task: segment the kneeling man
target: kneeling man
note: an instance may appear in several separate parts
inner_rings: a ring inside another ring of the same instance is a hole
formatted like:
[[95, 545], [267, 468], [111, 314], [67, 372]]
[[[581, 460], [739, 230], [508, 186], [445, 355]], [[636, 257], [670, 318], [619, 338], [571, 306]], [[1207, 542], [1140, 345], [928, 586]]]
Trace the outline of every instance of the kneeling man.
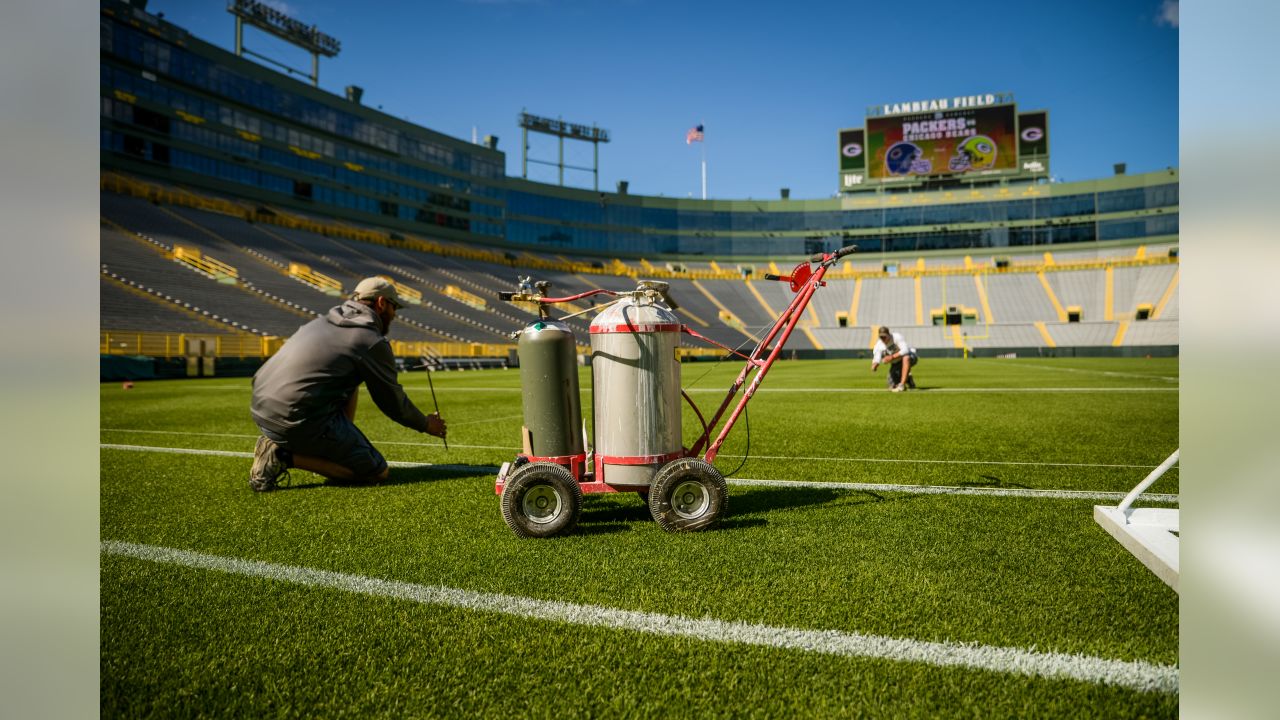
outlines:
[[900, 392], [909, 388], [915, 389], [915, 383], [912, 371], [919, 361], [915, 349], [909, 346], [901, 333], [893, 332], [887, 326], [881, 326], [878, 332], [878, 340], [873, 350], [873, 360], [871, 369], [874, 373], [881, 363], [891, 363], [888, 375], [888, 388], [894, 392]]
[[282, 474], [290, 467], [310, 471], [336, 481], [377, 483], [388, 476], [388, 463], [354, 423], [360, 384], [365, 384], [377, 408], [400, 425], [444, 438], [447, 424], [436, 414], [424, 415], [407, 396], [398, 381], [394, 356], [386, 334], [402, 303], [393, 285], [383, 277], [373, 277], [360, 281], [350, 299], [302, 327], [254, 374], [251, 413], [262, 434], [256, 445], [249, 483], [255, 492], [274, 490]]

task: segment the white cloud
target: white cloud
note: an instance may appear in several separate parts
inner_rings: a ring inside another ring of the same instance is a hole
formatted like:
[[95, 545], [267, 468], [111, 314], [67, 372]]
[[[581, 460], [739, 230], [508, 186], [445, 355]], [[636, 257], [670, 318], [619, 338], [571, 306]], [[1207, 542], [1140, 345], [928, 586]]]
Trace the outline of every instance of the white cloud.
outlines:
[[1166, 26], [1175, 28], [1179, 28], [1179, 0], [1163, 0], [1160, 9], [1159, 13], [1156, 19], [1157, 25]]

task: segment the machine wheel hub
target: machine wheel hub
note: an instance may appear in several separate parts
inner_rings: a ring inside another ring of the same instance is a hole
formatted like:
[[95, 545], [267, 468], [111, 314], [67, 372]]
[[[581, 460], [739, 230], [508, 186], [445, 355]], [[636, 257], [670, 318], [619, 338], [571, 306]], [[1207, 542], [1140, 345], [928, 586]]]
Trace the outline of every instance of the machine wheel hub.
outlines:
[[537, 485], [530, 488], [525, 495], [522, 502], [522, 508], [525, 516], [532, 522], [540, 524], [545, 524], [553, 521], [560, 513], [562, 506], [561, 498], [554, 488], [549, 485]]
[[696, 519], [705, 513], [710, 503], [710, 496], [701, 483], [694, 481], [685, 481], [677, 485], [671, 495], [672, 510], [680, 517], [684, 519]]

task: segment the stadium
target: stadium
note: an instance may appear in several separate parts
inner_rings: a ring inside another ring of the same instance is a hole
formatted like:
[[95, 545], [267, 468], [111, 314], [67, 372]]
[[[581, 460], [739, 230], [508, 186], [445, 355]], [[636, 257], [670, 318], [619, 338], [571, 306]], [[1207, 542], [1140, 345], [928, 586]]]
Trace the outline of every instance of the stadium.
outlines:
[[[102, 715], [691, 716], [1176, 716], [1178, 708], [1177, 469], [1161, 463], [1178, 449], [1179, 177], [1177, 168], [1051, 183], [1049, 113], [1001, 93], [869, 106], [863, 127], [832, 128], [835, 197], [711, 200], [563, 186], [512, 176], [498, 138], [462, 140], [364, 105], [358, 86], [339, 95], [212, 44], [133, 1], [101, 0], [100, 357], [101, 373]], [[707, 532], [666, 532], [652, 522], [646, 493], [603, 492], [583, 498], [574, 531], [542, 540], [516, 538], [505, 524], [494, 482], [529, 443], [520, 331], [549, 317], [527, 292], [536, 283], [564, 301], [550, 311], [572, 334], [584, 432], [614, 407], [593, 406], [593, 291], [661, 287], [667, 315], [693, 333], [676, 339], [675, 381], [694, 411], [674, 409], [688, 446], [707, 428], [696, 407], [713, 409], [752, 346], [778, 361], [713, 460], [727, 487], [728, 511]], [[249, 414], [250, 378], [300, 327], [341, 302], [368, 276], [386, 277], [404, 303], [388, 333], [409, 397], [449, 419], [449, 447], [393, 423], [364, 402], [359, 424], [392, 464], [390, 479], [375, 487], [346, 487], [300, 472], [283, 492], [255, 494], [244, 485], [258, 432]], [[1138, 501], [1173, 528], [1173, 580], [1095, 520], [1095, 506], [1117, 506], [1153, 470], [1159, 483]], [[885, 375], [866, 372], [883, 325], [905, 334], [921, 360], [916, 390], [885, 393]], [[235, 18], [326, 57], [338, 52], [334, 40], [259, 2], [232, 0]], [[601, 129], [520, 114], [523, 132], [599, 143]], [[825, 270], [802, 308], [792, 303], [811, 266]]]

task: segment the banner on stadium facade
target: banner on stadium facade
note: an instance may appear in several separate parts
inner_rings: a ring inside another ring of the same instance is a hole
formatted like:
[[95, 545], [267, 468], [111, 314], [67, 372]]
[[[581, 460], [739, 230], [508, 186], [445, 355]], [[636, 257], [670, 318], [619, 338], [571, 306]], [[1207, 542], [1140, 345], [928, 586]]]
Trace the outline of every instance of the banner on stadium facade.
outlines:
[[839, 165], [841, 176], [841, 185], [846, 188], [862, 184], [865, 180], [866, 170], [865, 131], [861, 128], [840, 130], [838, 134]]
[[1047, 111], [1019, 112], [1018, 120], [1019, 137], [1018, 142], [1019, 168], [1023, 173], [1042, 174], [1049, 174], [1049, 152], [1048, 115]]

